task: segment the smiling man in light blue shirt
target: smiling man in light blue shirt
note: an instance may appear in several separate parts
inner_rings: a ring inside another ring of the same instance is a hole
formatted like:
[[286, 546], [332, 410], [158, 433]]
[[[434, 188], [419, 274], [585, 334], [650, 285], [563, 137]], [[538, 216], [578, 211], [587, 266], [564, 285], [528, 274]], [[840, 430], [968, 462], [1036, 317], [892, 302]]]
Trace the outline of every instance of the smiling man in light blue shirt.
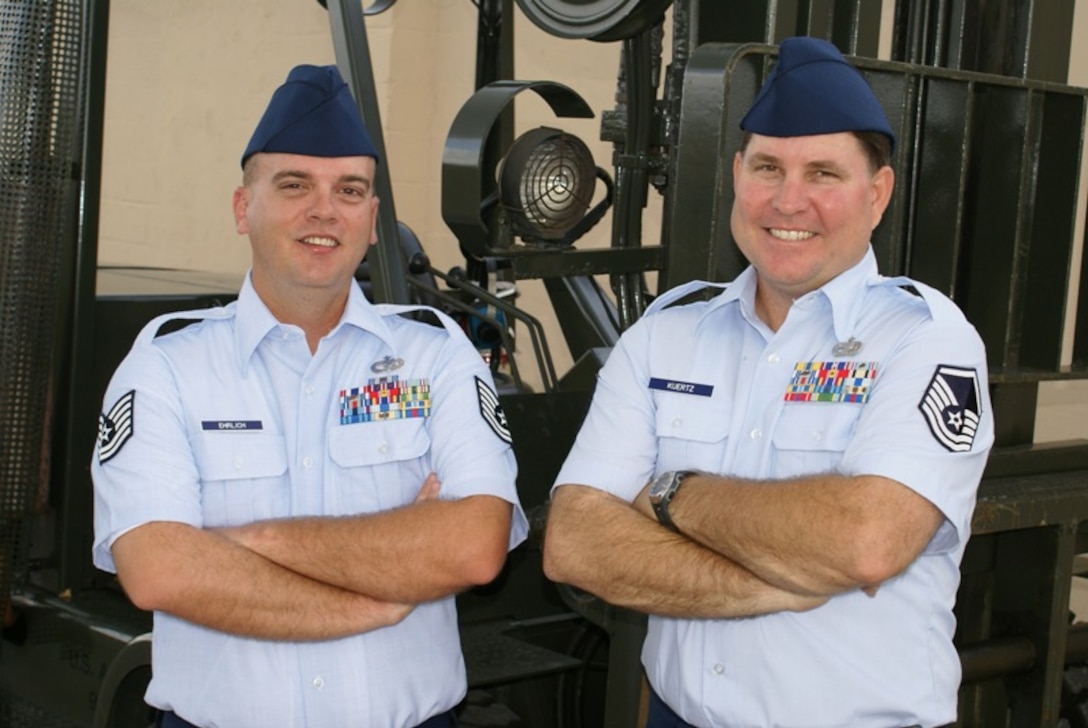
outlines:
[[[116, 574], [135, 605], [155, 611], [152, 676], [146, 700], [161, 710], [160, 725], [241, 728], [275, 726], [453, 726], [453, 709], [467, 691], [453, 595], [493, 579], [528, 528], [515, 491], [516, 468], [507, 429], [487, 367], [455, 323], [442, 316], [439, 328], [402, 317], [403, 307], [369, 304], [353, 278], [357, 266], [375, 238], [377, 156], [346, 86], [334, 67], [299, 66], [276, 92], [242, 159], [245, 178], [232, 199], [237, 231], [250, 239], [254, 261], [236, 303], [222, 308], [159, 317], [145, 328], [108, 386], [92, 470], [95, 486], [95, 564]], [[169, 319], [195, 320], [179, 332], [159, 332]]]
[[[642, 657], [650, 687], [649, 728], [886, 728], [941, 725], [955, 721], [960, 671], [952, 612], [977, 489], [993, 438], [985, 353], [979, 336], [951, 300], [918, 281], [880, 276], [869, 240], [893, 194], [892, 129], [866, 82], [830, 43], [809, 37], [783, 41], [777, 64], [744, 120], [745, 142], [733, 159], [732, 235], [751, 265], [728, 285], [698, 283], [665, 293], [621, 339], [602, 368], [590, 412], [555, 484], [544, 545], [547, 575], [651, 615]], [[725, 289], [707, 302], [672, 306], [675, 301], [709, 285]]]

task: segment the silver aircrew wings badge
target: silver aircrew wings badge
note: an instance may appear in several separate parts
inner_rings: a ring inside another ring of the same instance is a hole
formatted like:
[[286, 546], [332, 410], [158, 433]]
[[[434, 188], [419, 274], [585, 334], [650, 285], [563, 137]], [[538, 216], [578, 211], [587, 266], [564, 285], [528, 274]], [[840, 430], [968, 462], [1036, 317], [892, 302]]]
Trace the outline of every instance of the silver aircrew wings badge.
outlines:
[[373, 362], [370, 368], [373, 373], [380, 374], [391, 372], [401, 368], [404, 364], [404, 360], [387, 354], [383, 359]]

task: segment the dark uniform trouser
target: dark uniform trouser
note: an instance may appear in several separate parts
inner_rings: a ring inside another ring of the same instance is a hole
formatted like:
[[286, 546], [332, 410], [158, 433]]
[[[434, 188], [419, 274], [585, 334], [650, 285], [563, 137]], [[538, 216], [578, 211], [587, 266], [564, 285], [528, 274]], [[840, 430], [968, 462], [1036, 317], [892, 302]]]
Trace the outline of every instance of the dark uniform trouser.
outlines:
[[[674, 712], [654, 691], [650, 689], [648, 717], [645, 728], [694, 728]], [[920, 728], [920, 726], [910, 726], [906, 728]]]
[[649, 702], [648, 717], [645, 728], [694, 728], [678, 715], [651, 689], [649, 693]]
[[[156, 719], [156, 728], [200, 728], [186, 721], [172, 712], [164, 712], [160, 711]], [[455, 714], [453, 710], [433, 717], [420, 724], [417, 728], [458, 728], [458, 722]]]

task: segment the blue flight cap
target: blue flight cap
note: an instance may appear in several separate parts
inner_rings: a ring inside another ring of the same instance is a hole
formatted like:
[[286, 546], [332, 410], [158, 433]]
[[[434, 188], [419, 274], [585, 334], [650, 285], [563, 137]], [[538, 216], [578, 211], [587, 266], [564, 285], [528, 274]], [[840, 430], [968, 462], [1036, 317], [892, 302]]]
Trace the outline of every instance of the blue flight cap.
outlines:
[[890, 139], [894, 149], [895, 137], [884, 111], [867, 82], [858, 70], [847, 62], [839, 50], [830, 42], [812, 37], [792, 37], [782, 41], [779, 48], [778, 61], [740, 125], [740, 129], [766, 136], [783, 137], [816, 135], [848, 131], [870, 131], [882, 133]]
[[335, 65], [324, 66], [300, 65], [291, 70], [285, 82], [275, 92], [242, 157], [242, 167], [251, 155], [261, 152], [287, 153], [323, 157], [369, 156], [377, 160], [378, 156], [349, 89]]

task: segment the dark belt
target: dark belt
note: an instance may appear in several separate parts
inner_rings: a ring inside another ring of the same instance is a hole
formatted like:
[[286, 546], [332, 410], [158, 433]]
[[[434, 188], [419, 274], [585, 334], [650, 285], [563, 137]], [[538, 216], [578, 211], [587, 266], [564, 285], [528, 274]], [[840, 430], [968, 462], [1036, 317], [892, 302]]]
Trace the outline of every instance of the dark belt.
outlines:
[[[459, 724], [455, 712], [451, 710], [432, 717], [420, 724], [417, 728], [458, 728]], [[171, 712], [160, 711], [156, 719], [155, 728], [200, 728]]]

